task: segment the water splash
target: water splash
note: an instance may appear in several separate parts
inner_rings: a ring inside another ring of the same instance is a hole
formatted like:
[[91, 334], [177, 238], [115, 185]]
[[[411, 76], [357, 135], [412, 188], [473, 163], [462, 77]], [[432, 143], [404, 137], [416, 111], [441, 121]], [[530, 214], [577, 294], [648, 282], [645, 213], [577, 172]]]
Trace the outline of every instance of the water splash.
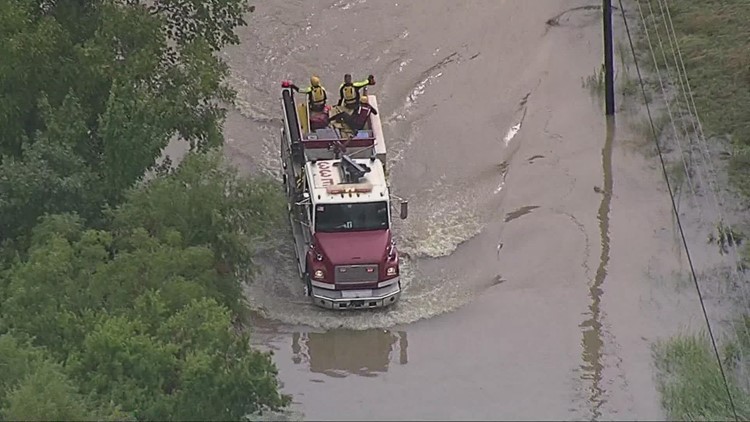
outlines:
[[505, 185], [508, 172], [509, 172], [509, 164], [507, 161], [503, 161], [499, 166], [499, 169], [501, 173], [501, 180], [494, 192], [494, 194], [496, 194], [500, 193], [503, 189]]
[[329, 330], [339, 328], [362, 330], [378, 328], [389, 328], [397, 325], [408, 324], [449, 312], [469, 302], [473, 296], [473, 292], [458, 288], [455, 280], [421, 279], [415, 270], [413, 261], [406, 256], [402, 259], [401, 270], [402, 292], [401, 301], [385, 309], [348, 311], [338, 312], [320, 308], [311, 303], [304, 295], [303, 284], [299, 277], [295, 266], [293, 252], [280, 248], [275, 252], [258, 259], [260, 270], [254, 281], [245, 285], [245, 292], [250, 308], [263, 317], [269, 319], [292, 325], [300, 325]]
[[401, 73], [406, 66], [410, 63], [411, 63], [412, 59], [409, 58], [409, 59], [404, 60], [399, 63], [398, 72]]
[[520, 130], [521, 126], [521, 122], [519, 122], [519, 123], [511, 127], [506, 134], [503, 139], [505, 146], [507, 147], [511, 141]]
[[484, 226], [480, 211], [475, 205], [475, 197], [487, 187], [483, 186], [463, 186], [447, 182], [445, 176], [436, 182], [433, 187], [424, 190], [420, 197], [420, 201], [416, 203], [412, 214], [419, 217], [405, 221], [401, 230], [402, 244], [400, 248], [414, 257], [424, 257], [437, 258], [450, 255], [462, 244], [480, 233]]
[[340, 0], [335, 3], [330, 7], [333, 8], [338, 8], [342, 10], [348, 10], [358, 5], [363, 4], [367, 1], [365, 0], [358, 0], [352, 1]]

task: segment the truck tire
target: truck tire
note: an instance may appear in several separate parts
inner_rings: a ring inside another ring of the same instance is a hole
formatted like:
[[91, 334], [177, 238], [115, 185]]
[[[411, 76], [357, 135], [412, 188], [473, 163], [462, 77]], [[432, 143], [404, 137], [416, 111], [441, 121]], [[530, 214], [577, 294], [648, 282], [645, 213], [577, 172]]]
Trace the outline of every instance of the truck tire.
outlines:
[[304, 276], [305, 286], [305, 296], [310, 297], [312, 296], [312, 287], [310, 275], [306, 273]]

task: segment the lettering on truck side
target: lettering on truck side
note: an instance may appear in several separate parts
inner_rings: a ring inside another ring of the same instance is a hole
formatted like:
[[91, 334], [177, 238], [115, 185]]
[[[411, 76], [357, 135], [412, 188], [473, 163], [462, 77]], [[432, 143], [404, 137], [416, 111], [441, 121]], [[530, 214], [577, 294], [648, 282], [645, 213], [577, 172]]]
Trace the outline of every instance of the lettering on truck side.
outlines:
[[334, 184], [333, 175], [331, 168], [330, 162], [318, 162], [317, 165], [319, 170], [319, 174], [321, 179], [321, 186], [325, 187], [330, 186]]

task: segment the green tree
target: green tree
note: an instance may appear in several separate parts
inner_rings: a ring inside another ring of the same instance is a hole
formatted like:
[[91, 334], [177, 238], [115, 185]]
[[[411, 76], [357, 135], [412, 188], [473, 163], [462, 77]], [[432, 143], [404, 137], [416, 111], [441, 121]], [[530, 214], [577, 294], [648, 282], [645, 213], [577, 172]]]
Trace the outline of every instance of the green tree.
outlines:
[[36, 363], [42, 361], [44, 356], [40, 350], [36, 350], [19, 343], [15, 338], [8, 334], [4, 334], [0, 336], [0, 408], [5, 408], [7, 404], [6, 396], [7, 392], [13, 389], [27, 374], [31, 372]]
[[245, 26], [244, 13], [254, 11], [254, 6], [250, 6], [245, 2], [221, 0], [156, 0], [149, 2], [138, 0], [121, 0], [124, 4], [145, 6], [153, 14], [157, 14], [163, 17], [166, 23], [165, 28], [170, 37], [180, 43], [190, 42], [199, 37], [205, 39], [214, 50], [218, 50], [227, 44], [236, 44], [240, 42], [234, 31], [236, 26]]
[[[14, 265], [4, 302], [0, 305], [3, 313], [3, 331], [9, 330], [50, 350], [53, 357], [66, 361], [71, 377], [83, 390], [93, 393], [97, 404], [116, 403], [141, 419], [236, 419], [260, 409], [277, 409], [287, 404], [290, 399], [278, 393], [277, 373], [269, 355], [250, 349], [248, 337], [232, 328], [236, 313], [220, 303], [235, 305], [242, 292], [233, 297], [222, 290], [220, 279], [230, 277], [217, 274], [215, 267], [216, 258], [210, 247], [181, 246], [181, 236], [173, 232], [163, 241], [148, 235], [144, 229], [133, 230], [132, 235], [124, 237], [121, 249], [113, 250], [114, 238], [108, 231], [84, 230], [75, 216], [55, 216], [47, 218], [35, 231], [28, 260]], [[15, 415], [29, 415], [29, 404], [20, 399], [11, 408]], [[61, 397], [68, 397], [66, 384], [60, 381], [47, 393]], [[18, 395], [27, 398], [40, 387], [35, 377]], [[60, 398], [60, 411], [78, 412], [80, 408]]]
[[257, 245], [273, 233], [286, 214], [284, 209], [285, 203], [275, 181], [262, 178], [250, 180], [240, 177], [235, 169], [223, 165], [220, 151], [212, 151], [206, 154], [188, 154], [178, 168], [169, 175], [149, 181], [143, 188], [130, 190], [126, 195], [127, 201], [115, 211], [110, 213], [115, 230], [131, 230], [137, 227], [144, 227], [150, 234], [163, 239], [175, 230], [180, 233], [183, 246], [210, 245], [218, 258], [222, 272], [236, 271], [243, 277], [250, 275], [250, 265], [254, 251], [253, 245]]
[[[233, 29], [244, 24], [244, 14], [252, 9], [242, 0], [12, 0], [0, 4], [0, 67], [0, 243], [4, 267], [0, 269], [0, 417], [12, 419], [81, 419], [85, 420], [170, 419], [226, 420], [289, 405], [289, 397], [279, 393], [278, 375], [270, 355], [250, 348], [248, 335], [235, 327], [245, 311], [241, 284], [250, 273], [253, 250], [284, 215], [283, 201], [274, 181], [243, 179], [222, 164], [219, 152], [206, 152], [222, 144], [223, 104], [232, 100], [234, 93], [223, 84], [229, 68], [214, 53], [226, 44], [239, 42]], [[142, 180], [168, 142], [175, 137], [189, 142], [193, 151], [174, 172], [157, 172], [156, 179]]]
[[47, 132], [38, 136], [36, 142], [23, 144], [22, 158], [6, 156], [0, 168], [0, 216], [0, 238], [13, 238], [35, 226], [38, 216], [48, 213], [52, 213], [62, 210], [81, 210], [85, 216], [92, 216], [98, 206], [98, 197], [92, 189], [97, 183], [97, 175], [75, 150], [77, 141], [87, 132], [86, 126], [82, 124], [80, 106], [75, 98], [69, 96], [65, 102], [58, 110], [52, 110], [44, 97], [40, 103], [48, 128]]
[[220, 145], [223, 141], [221, 130], [225, 114], [222, 104], [233, 100], [233, 92], [223, 84], [229, 69], [214, 52], [225, 44], [239, 42], [233, 29], [245, 23], [243, 16], [250, 9], [243, 0], [167, 1], [144, 2], [124, 0], [55, 1], [47, 0], [13, 0], [0, 4], [0, 85], [4, 94], [0, 106], [0, 188], [4, 194], [0, 200], [0, 241], [27, 234], [43, 213], [76, 212], [94, 224], [103, 204], [117, 205], [122, 199], [122, 192], [131, 186], [151, 167], [169, 140], [175, 137], [188, 141], [192, 148], [203, 149]]
[[45, 364], [36, 369], [21, 381], [20, 385], [8, 394], [8, 407], [2, 411], [4, 418], [10, 420], [77, 420], [92, 419], [88, 414], [85, 403], [66, 376], [52, 364]]
[[[27, 257], [16, 261], [8, 273], [8, 282], [1, 299], [0, 332], [10, 331], [38, 346], [45, 347], [56, 360], [66, 362], [66, 375], [91, 396], [96, 409], [110, 409], [104, 405], [114, 403], [139, 419], [238, 419], [247, 414], [287, 406], [290, 398], [278, 392], [277, 372], [270, 355], [249, 348], [249, 338], [233, 327], [245, 310], [238, 272], [226, 271], [228, 265], [239, 265], [252, 254], [251, 243], [262, 241], [283, 215], [283, 200], [272, 182], [246, 180], [222, 165], [219, 153], [191, 153], [175, 171], [158, 177], [129, 190], [123, 205], [107, 213], [114, 228], [106, 230], [87, 229], [84, 220], [73, 214], [45, 216], [32, 232]], [[51, 394], [69, 397], [62, 381]], [[27, 397], [36, 385], [30, 381], [19, 397]], [[20, 415], [29, 408], [19, 402], [13, 409]], [[104, 416], [113, 412], [97, 411]]]
[[133, 420], [131, 416], [122, 412], [115, 406], [109, 405], [97, 408], [83, 395], [79, 392], [60, 366], [49, 359], [44, 350], [35, 348], [18, 341], [9, 334], [0, 335], [0, 416], [9, 420]]
[[89, 390], [94, 391], [105, 401], [109, 400], [122, 404], [124, 409], [134, 409], [139, 419], [239, 420], [244, 416], [260, 409], [277, 409], [288, 404], [289, 398], [278, 393], [277, 371], [268, 354], [251, 350], [247, 336], [235, 334], [231, 326], [231, 313], [212, 299], [199, 299], [167, 318], [157, 327], [124, 317], [115, 317], [104, 320], [86, 339], [80, 353], [71, 358], [73, 370]]

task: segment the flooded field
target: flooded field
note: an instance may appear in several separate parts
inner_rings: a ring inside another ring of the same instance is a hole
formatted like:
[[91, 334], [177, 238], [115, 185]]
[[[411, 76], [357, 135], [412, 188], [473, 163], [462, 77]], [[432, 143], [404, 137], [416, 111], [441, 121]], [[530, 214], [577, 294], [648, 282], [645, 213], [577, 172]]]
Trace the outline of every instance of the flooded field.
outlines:
[[597, 71], [602, 60], [601, 11], [586, 1], [542, 0], [406, 0], [311, 1], [263, 1], [241, 33], [242, 44], [225, 52], [233, 70], [232, 85], [239, 91], [238, 105], [227, 121], [226, 156], [242, 171], [279, 174], [278, 136], [280, 127], [279, 80], [290, 79], [305, 87], [310, 74], [317, 74], [333, 97], [345, 72], [359, 78], [374, 74], [378, 84], [369, 90], [377, 95], [388, 145], [391, 182], [396, 194], [410, 200], [410, 219], [394, 223], [399, 248], [405, 253], [402, 302], [383, 311], [334, 313], [313, 307], [305, 299], [294, 263], [290, 235], [281, 234], [277, 247], [261, 255], [262, 274], [247, 289], [248, 298], [259, 315], [253, 341], [274, 351], [285, 391], [294, 395], [292, 418], [327, 419], [663, 419], [653, 376], [650, 344], [659, 337], [702, 323], [694, 291], [675, 289], [675, 275], [686, 265], [675, 238], [669, 200], [658, 172], [633, 145], [641, 142], [624, 123], [606, 122], [601, 105], [581, 83]]

